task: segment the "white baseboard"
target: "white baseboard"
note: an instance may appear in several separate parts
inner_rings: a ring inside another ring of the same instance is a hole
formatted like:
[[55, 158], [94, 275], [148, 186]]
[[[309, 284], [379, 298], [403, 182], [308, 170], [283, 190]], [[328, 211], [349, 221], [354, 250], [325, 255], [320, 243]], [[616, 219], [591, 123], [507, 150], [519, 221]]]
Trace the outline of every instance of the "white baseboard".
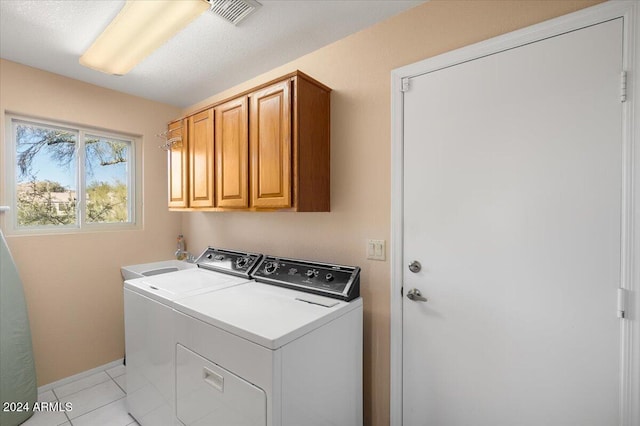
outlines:
[[109, 369], [123, 364], [124, 360], [122, 357], [109, 363], [62, 379], [42, 386], [38, 387], [38, 394], [43, 393], [52, 389], [75, 381]]

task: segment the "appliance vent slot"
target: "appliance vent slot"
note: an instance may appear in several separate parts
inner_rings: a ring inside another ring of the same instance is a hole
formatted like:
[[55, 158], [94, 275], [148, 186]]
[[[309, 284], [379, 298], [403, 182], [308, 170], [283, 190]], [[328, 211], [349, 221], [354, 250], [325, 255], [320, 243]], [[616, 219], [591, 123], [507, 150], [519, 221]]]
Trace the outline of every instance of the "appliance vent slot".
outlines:
[[261, 6], [261, 4], [254, 0], [208, 0], [211, 6], [211, 12], [236, 25], [237, 25], [248, 16]]

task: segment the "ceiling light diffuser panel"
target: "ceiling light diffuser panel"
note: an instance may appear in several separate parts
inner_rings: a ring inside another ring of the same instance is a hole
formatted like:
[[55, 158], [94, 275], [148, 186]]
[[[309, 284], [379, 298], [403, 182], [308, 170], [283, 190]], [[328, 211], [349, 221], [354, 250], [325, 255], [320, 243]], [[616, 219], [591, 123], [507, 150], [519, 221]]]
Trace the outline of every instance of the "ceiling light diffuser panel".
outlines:
[[81, 65], [109, 74], [120, 75], [126, 74], [145, 58], [210, 7], [209, 3], [204, 0], [155, 0], [151, 1], [139, 0], [127, 0], [121, 11], [80, 58]]

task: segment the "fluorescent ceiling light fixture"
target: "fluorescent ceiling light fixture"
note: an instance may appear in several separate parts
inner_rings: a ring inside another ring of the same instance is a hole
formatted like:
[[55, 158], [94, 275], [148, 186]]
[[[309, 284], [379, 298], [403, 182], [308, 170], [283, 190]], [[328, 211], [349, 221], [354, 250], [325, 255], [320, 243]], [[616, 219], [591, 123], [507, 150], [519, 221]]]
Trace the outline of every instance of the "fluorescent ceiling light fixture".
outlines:
[[209, 3], [205, 0], [127, 0], [123, 8], [114, 19], [81, 57], [79, 61], [81, 65], [106, 73], [118, 75], [126, 74], [145, 58], [210, 7]]

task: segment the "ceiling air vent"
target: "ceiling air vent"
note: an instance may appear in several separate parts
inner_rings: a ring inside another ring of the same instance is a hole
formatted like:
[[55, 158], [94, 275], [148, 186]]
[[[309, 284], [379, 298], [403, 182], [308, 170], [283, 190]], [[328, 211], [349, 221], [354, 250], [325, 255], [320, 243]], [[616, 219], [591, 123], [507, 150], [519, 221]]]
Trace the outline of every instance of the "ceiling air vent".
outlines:
[[252, 13], [262, 5], [254, 0], [207, 0], [211, 5], [211, 11], [215, 14], [236, 25]]

